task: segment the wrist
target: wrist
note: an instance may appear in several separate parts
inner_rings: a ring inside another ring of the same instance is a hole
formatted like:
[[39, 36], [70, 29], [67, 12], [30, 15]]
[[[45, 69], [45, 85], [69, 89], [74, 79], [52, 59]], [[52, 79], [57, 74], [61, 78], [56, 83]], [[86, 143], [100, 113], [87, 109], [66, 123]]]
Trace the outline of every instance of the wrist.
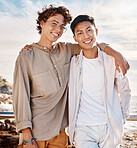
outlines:
[[23, 143], [21, 144], [25, 145], [29, 143], [33, 143], [35, 140], [35, 138], [32, 138], [28, 140], [23, 140]]
[[27, 128], [22, 130], [23, 140], [28, 140], [33, 138], [31, 132], [30, 128]]
[[110, 51], [112, 52], [111, 55], [112, 56], [116, 59], [121, 55], [121, 53], [117, 51], [113, 50]]

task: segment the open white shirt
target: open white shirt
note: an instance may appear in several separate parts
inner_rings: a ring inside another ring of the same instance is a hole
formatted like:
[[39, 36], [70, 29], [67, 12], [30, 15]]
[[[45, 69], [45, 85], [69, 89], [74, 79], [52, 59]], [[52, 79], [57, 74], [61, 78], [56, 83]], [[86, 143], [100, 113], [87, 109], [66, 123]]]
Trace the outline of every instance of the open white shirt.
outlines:
[[102, 96], [102, 90], [103, 84], [102, 86], [103, 80], [103, 66], [99, 63], [99, 59], [98, 58], [92, 59], [87, 59], [87, 58], [83, 56], [82, 65], [83, 78], [82, 79], [82, 92], [80, 102], [80, 106], [79, 110], [78, 115], [77, 125], [86, 125], [90, 126], [95, 125], [100, 125], [105, 124], [107, 123], [106, 118], [104, 104]]
[[[129, 85], [127, 77], [122, 75], [122, 73], [119, 73], [116, 69], [115, 65], [115, 61], [113, 57], [107, 55], [98, 48], [98, 56], [99, 62], [103, 67], [103, 87], [102, 94], [105, 108], [105, 112], [107, 119], [106, 118], [109, 131], [109, 135], [111, 140], [111, 144], [116, 146], [120, 143], [122, 135], [123, 129], [123, 124], [126, 118], [128, 117], [129, 113], [129, 103], [131, 95], [131, 91]], [[77, 122], [79, 109], [80, 107], [80, 103], [83, 81], [83, 77], [82, 64], [83, 56], [82, 51], [79, 56], [74, 56], [71, 61], [70, 71], [69, 84], [69, 133], [70, 141], [72, 144], [74, 136], [74, 132]]]

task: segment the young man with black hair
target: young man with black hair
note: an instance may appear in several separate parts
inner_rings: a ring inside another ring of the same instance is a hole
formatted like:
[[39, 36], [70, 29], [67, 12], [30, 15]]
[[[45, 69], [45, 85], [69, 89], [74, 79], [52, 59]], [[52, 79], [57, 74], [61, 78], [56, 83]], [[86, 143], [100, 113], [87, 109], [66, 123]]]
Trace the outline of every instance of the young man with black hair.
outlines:
[[74, 40], [79, 44], [82, 49], [80, 55], [74, 56], [71, 61], [70, 71], [69, 86], [69, 133], [71, 144], [74, 140], [76, 148], [115, 148], [119, 146], [122, 137], [123, 125], [125, 121], [129, 114], [129, 103], [131, 95], [128, 81], [127, 77], [122, 75], [122, 72], [118, 72], [116, 69], [115, 60], [114, 58], [101, 51], [96, 42], [98, 33], [98, 30], [95, 25], [94, 18], [87, 15], [80, 15], [75, 18], [71, 24], [71, 29], [74, 35]]
[[[67, 137], [65, 133], [65, 128], [68, 125], [67, 120], [67, 100], [68, 90], [67, 90], [70, 61], [72, 56], [79, 53], [80, 49], [79, 45], [70, 43], [55, 43], [62, 35], [66, 28], [65, 29], [66, 24], [70, 23], [71, 17], [69, 10], [62, 6], [56, 7], [50, 5], [50, 7], [44, 7], [41, 12], [38, 13], [37, 28], [41, 36], [39, 41], [31, 45], [33, 49], [31, 50], [21, 52], [17, 59], [15, 67], [14, 75], [13, 94], [13, 107], [16, 121], [16, 125], [17, 131], [22, 133], [23, 143], [23, 148], [38, 148], [36, 147], [43, 148], [47, 147], [50, 148], [63, 148], [67, 147]], [[107, 46], [104, 51], [112, 55], [117, 59], [117, 63], [122, 65], [124, 73], [126, 73], [125, 63], [121, 54], [115, 51]], [[104, 45], [103, 43], [101, 49], [104, 49]]]

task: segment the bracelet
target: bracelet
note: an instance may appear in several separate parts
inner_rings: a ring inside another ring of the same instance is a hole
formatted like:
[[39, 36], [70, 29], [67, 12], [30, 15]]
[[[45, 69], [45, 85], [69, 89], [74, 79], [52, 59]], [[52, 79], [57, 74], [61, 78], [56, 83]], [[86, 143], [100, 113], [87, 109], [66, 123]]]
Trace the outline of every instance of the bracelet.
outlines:
[[25, 145], [31, 142], [35, 141], [35, 138], [34, 138], [27, 140], [23, 140], [23, 143], [21, 144]]

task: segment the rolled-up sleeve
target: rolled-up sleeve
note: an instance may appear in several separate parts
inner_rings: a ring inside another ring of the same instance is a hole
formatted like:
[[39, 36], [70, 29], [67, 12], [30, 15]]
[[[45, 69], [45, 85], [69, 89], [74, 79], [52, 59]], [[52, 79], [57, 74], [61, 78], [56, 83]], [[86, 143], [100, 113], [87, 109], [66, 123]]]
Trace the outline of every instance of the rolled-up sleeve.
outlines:
[[129, 111], [130, 100], [131, 96], [131, 92], [128, 79], [125, 75], [124, 77], [121, 70], [120, 74], [117, 70], [116, 72], [116, 76], [115, 83], [117, 87], [118, 92], [120, 95], [121, 109], [122, 107], [123, 116], [124, 120], [128, 117], [130, 112]]
[[22, 55], [19, 55], [15, 64], [14, 76], [13, 91], [13, 109], [16, 122], [16, 128], [17, 132], [21, 131], [23, 129], [28, 128], [26, 127], [32, 128], [32, 122], [31, 124], [32, 117], [31, 113], [30, 98], [30, 82], [29, 69], [29, 65], [25, 59]]
[[67, 48], [71, 51], [71, 56], [72, 56], [80, 54], [81, 48], [78, 44], [70, 43], [66, 43]]
[[[67, 43], [68, 46], [71, 50], [72, 56], [77, 55], [79, 55], [81, 50], [81, 46], [80, 48], [79, 44], [69, 43]], [[110, 44], [102, 43], [97, 43], [97, 46], [104, 52], [105, 52], [105, 48]]]

